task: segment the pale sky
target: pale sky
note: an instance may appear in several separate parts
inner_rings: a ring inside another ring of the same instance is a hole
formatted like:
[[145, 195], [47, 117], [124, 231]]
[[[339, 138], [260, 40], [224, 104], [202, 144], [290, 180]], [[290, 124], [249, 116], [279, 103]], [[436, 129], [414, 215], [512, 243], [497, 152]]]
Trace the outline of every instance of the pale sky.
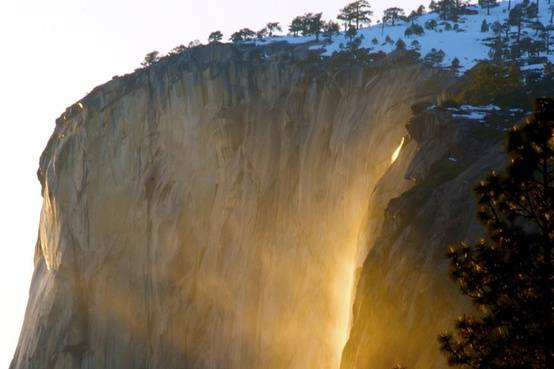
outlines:
[[[4, 142], [0, 146], [0, 258], [4, 263], [0, 271], [0, 368], [8, 368], [15, 349], [25, 309], [33, 266], [32, 262], [37, 233], [41, 201], [39, 184], [36, 175], [39, 157], [54, 127], [54, 121], [66, 108], [96, 86], [109, 80], [114, 76], [132, 72], [139, 64], [145, 54], [154, 49], [164, 53], [176, 46], [197, 39], [204, 42], [211, 31], [220, 29], [227, 39], [232, 32], [244, 27], [260, 30], [267, 21], [279, 21], [285, 28], [293, 17], [308, 12], [323, 12], [326, 19], [333, 18], [349, 0], [286, 0], [270, 1], [248, 0], [244, 1], [188, 0], [0, 0], [0, 128]], [[428, 1], [410, 0], [370, 1], [377, 16], [389, 5], [412, 10], [422, 3], [427, 6]]]

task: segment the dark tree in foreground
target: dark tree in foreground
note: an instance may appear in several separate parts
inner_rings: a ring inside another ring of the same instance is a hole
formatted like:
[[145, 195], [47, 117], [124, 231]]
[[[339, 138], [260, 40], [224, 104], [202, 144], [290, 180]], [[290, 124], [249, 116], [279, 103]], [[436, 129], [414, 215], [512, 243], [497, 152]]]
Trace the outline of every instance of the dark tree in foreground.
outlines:
[[450, 248], [448, 255], [451, 262], [451, 274], [458, 283], [462, 292], [469, 297], [480, 312], [477, 316], [464, 316], [457, 321], [455, 335], [445, 334], [439, 338], [441, 349], [446, 355], [450, 365], [462, 368], [526, 368], [541, 369], [554, 368], [553, 353], [553, 285], [554, 279], [552, 265], [554, 236], [554, 99], [539, 99], [536, 103], [535, 111], [525, 124], [512, 130], [508, 135], [507, 151], [511, 160], [504, 174], [491, 173], [476, 189], [479, 209], [478, 217], [486, 228], [487, 236], [473, 246], [462, 244]]

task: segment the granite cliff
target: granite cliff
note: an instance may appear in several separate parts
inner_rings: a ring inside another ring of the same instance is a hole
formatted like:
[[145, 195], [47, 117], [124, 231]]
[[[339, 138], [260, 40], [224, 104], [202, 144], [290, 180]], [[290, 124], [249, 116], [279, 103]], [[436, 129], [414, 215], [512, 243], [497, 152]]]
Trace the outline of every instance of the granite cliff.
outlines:
[[[55, 130], [40, 160], [38, 173], [44, 199], [36, 248], [35, 267], [25, 321], [11, 369], [159, 368], [238, 369], [386, 368], [399, 361], [416, 368], [441, 366], [434, 337], [463, 306], [447, 278], [444, 254], [447, 242], [476, 236], [470, 189], [479, 176], [502, 161], [498, 136], [488, 140], [479, 139], [480, 122], [457, 122], [448, 111], [430, 107], [449, 80], [441, 72], [391, 55], [372, 69], [314, 66], [308, 47], [277, 44], [264, 47], [216, 45], [191, 49], [98, 87], [57, 119]], [[391, 163], [391, 154], [404, 142], [398, 160]]]

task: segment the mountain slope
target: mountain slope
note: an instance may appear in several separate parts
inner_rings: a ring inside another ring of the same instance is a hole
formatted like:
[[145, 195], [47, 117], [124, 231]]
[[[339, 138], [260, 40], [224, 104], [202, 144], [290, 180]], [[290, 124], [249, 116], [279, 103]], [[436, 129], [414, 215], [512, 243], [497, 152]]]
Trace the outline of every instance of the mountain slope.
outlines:
[[[398, 20], [394, 26], [387, 22], [384, 27], [380, 24], [360, 29], [358, 34], [362, 36], [361, 47], [365, 48], [372, 52], [380, 52], [389, 53], [395, 50], [397, 40], [402, 39], [410, 50], [417, 50], [424, 57], [434, 50], [442, 50], [445, 54], [441, 64], [448, 67], [456, 57], [460, 62], [461, 71], [470, 70], [478, 61], [490, 59], [491, 45], [498, 36], [492, 26], [496, 22], [507, 25], [509, 16], [509, 9], [521, 3], [513, 1], [513, 5], [507, 1], [501, 1], [499, 5], [490, 9], [490, 15], [487, 10], [476, 5], [469, 5], [465, 10], [469, 13], [460, 15], [457, 20], [442, 19], [438, 12], [429, 12], [417, 18], [414, 23], [421, 26], [424, 32], [420, 35], [413, 34], [408, 37], [405, 33], [411, 22]], [[521, 38], [528, 37], [534, 41], [545, 40], [546, 34], [538, 32], [534, 23], [539, 22], [545, 27], [552, 26], [551, 17], [551, 11], [548, 4], [544, 1], [539, 8], [537, 16], [530, 18], [528, 22], [522, 21]], [[332, 38], [332, 43], [323, 43], [311, 48], [315, 50], [321, 49], [326, 57], [340, 50], [340, 46], [348, 42], [347, 37], [342, 33]], [[294, 44], [314, 41], [314, 37], [297, 37], [288, 36], [267, 38], [256, 42], [262, 44], [280, 41], [286, 41]], [[514, 42], [516, 37], [517, 25], [511, 25], [508, 31], [510, 42]], [[554, 53], [541, 51], [535, 55], [543, 57], [553, 63]], [[488, 23], [488, 30], [483, 33], [481, 28], [484, 20]], [[430, 29], [425, 25], [434, 21], [437, 25]], [[503, 38], [507, 30], [501, 30]]]

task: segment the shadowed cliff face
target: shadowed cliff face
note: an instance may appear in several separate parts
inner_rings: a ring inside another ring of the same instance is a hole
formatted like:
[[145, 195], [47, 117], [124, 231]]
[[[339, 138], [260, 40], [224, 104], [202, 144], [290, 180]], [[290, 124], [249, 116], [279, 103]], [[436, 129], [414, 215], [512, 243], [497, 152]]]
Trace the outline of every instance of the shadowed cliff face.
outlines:
[[453, 326], [456, 317], [470, 310], [467, 299], [462, 297], [457, 287], [448, 277], [447, 245], [464, 240], [472, 242], [482, 233], [475, 216], [476, 212], [472, 190], [482, 177], [493, 168], [502, 168], [505, 160], [501, 144], [503, 131], [477, 121], [455, 120], [447, 110], [419, 112], [408, 124], [409, 140], [397, 161], [379, 181], [371, 198], [366, 231], [375, 235], [368, 243], [369, 252], [361, 271], [353, 307], [353, 326], [342, 356], [341, 369], [389, 369], [398, 364], [417, 369], [446, 368], [446, 360], [439, 352], [438, 335]]
[[301, 64], [291, 61], [304, 51], [285, 46], [238, 51], [230, 45], [218, 45], [191, 50], [144, 70], [101, 86], [59, 118], [56, 129], [42, 157], [39, 172], [44, 197], [31, 291], [25, 321], [11, 369], [78, 368], [253, 368], [313, 369], [337, 367], [348, 334], [354, 273], [359, 239], [367, 240], [368, 203], [376, 183], [390, 167], [390, 156], [406, 133], [405, 126], [411, 115], [409, 107], [421, 97], [421, 86], [431, 75], [417, 66], [403, 66], [372, 73], [353, 70], [349, 83], [327, 76], [307, 74]]

